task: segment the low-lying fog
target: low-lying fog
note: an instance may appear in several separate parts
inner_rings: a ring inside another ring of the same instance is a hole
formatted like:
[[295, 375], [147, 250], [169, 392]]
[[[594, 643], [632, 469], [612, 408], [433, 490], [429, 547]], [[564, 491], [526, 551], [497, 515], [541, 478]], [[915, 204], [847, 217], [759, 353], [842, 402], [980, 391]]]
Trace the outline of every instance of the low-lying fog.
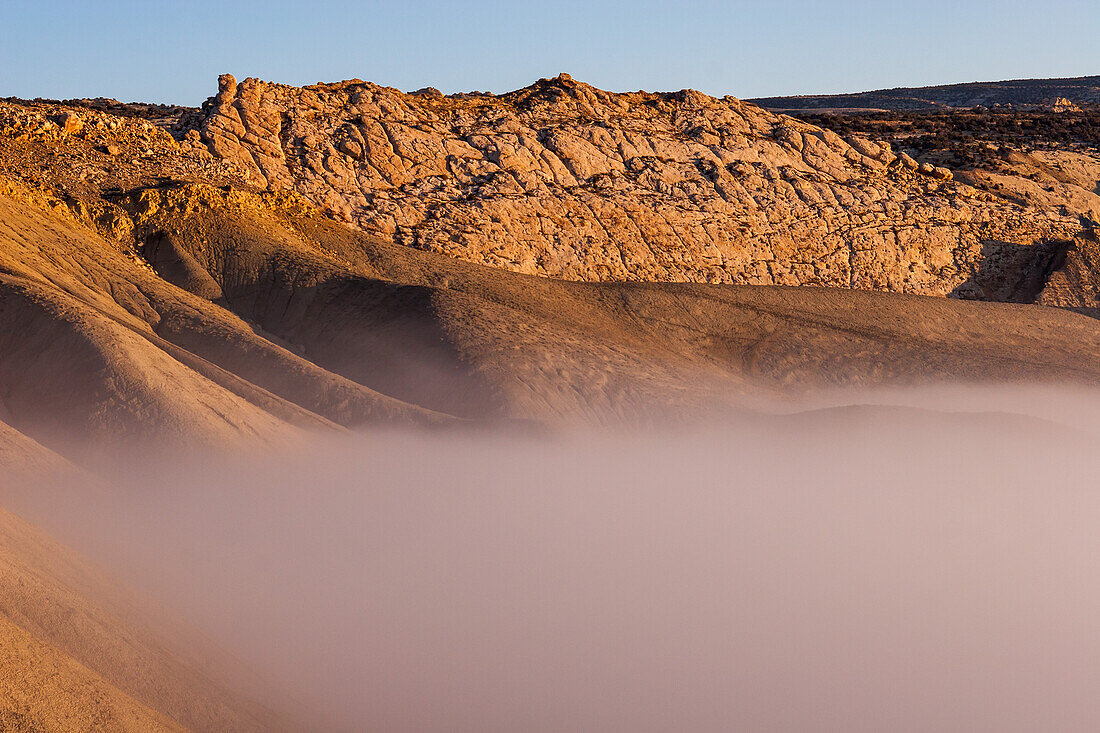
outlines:
[[1100, 395], [1036, 389], [917, 392], [865, 395], [854, 401], [997, 411], [963, 418], [909, 410], [839, 410], [770, 421], [610, 435], [580, 432], [549, 438], [376, 432], [304, 446], [294, 454], [116, 468], [117, 495], [82, 500], [80, 491], [19, 499], [24, 515], [167, 604], [281, 686], [295, 690], [354, 730], [538, 733], [968, 731], [1094, 731], [1100, 729], [1100, 463], [1094, 450]]

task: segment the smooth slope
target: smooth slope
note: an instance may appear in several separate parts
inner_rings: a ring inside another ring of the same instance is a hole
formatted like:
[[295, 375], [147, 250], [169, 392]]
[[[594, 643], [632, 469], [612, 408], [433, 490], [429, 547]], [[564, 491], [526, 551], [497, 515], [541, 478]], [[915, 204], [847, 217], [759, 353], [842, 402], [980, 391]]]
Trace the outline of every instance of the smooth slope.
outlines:
[[[160, 608], [139, 599], [94, 566], [7, 510], [0, 508], [0, 728], [6, 731], [264, 731], [298, 729], [302, 710], [276, 713], [252, 701], [250, 695], [259, 688], [253, 677], [219, 649]], [[5, 502], [29, 506], [52, 501], [43, 495], [58, 491], [77, 491], [91, 504], [103, 489], [97, 480], [0, 423], [0, 490]]]

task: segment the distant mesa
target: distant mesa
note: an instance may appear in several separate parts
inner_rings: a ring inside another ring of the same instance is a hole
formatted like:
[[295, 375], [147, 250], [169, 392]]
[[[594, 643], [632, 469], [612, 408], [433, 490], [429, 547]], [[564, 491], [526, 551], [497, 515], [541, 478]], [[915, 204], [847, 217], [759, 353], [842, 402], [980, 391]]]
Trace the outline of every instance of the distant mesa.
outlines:
[[756, 98], [749, 101], [769, 109], [781, 110], [842, 109], [931, 110], [949, 108], [965, 108], [1003, 106], [1050, 106], [1070, 110], [1070, 105], [1100, 104], [1100, 75], [1074, 78], [1009, 80], [996, 82], [978, 82], [922, 87], [904, 87], [846, 94], [824, 95], [806, 95]]

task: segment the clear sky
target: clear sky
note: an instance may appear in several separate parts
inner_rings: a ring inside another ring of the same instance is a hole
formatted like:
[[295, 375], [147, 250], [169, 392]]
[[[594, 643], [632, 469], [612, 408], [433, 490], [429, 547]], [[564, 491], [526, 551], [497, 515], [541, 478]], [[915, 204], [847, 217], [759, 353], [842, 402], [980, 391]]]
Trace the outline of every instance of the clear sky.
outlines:
[[1028, 77], [1100, 75], [1100, 0], [995, 1], [941, 0], [814, 2], [806, 0], [659, 1], [549, 0], [538, 2], [407, 0], [285, 2], [273, 0], [0, 0], [0, 96], [65, 98], [98, 96], [196, 105], [216, 91], [216, 75], [225, 72], [294, 84], [360, 78], [408, 90], [430, 85], [447, 92], [477, 90], [503, 92], [564, 71], [607, 90], [675, 90], [690, 87], [715, 95], [755, 96], [856, 91], [886, 87]]

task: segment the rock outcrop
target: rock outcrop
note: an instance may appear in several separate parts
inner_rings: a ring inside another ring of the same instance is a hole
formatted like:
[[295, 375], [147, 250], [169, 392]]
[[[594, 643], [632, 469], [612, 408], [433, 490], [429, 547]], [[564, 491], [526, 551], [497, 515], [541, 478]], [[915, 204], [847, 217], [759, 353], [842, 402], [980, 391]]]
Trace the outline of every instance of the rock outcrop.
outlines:
[[397, 243], [519, 272], [584, 281], [624, 280], [832, 286], [1016, 301], [1034, 297], [1017, 285], [1048, 269], [1053, 242], [1069, 241], [1079, 230], [1076, 218], [1020, 205], [952, 180], [952, 171], [897, 156], [886, 146], [837, 134], [729, 97], [716, 99], [691, 90], [666, 94], [605, 92], [562, 75], [505, 95], [406, 93], [357, 80], [300, 88], [222, 75], [219, 91], [183, 138], [184, 151], [234, 162], [262, 186], [295, 190], [340, 220]]

